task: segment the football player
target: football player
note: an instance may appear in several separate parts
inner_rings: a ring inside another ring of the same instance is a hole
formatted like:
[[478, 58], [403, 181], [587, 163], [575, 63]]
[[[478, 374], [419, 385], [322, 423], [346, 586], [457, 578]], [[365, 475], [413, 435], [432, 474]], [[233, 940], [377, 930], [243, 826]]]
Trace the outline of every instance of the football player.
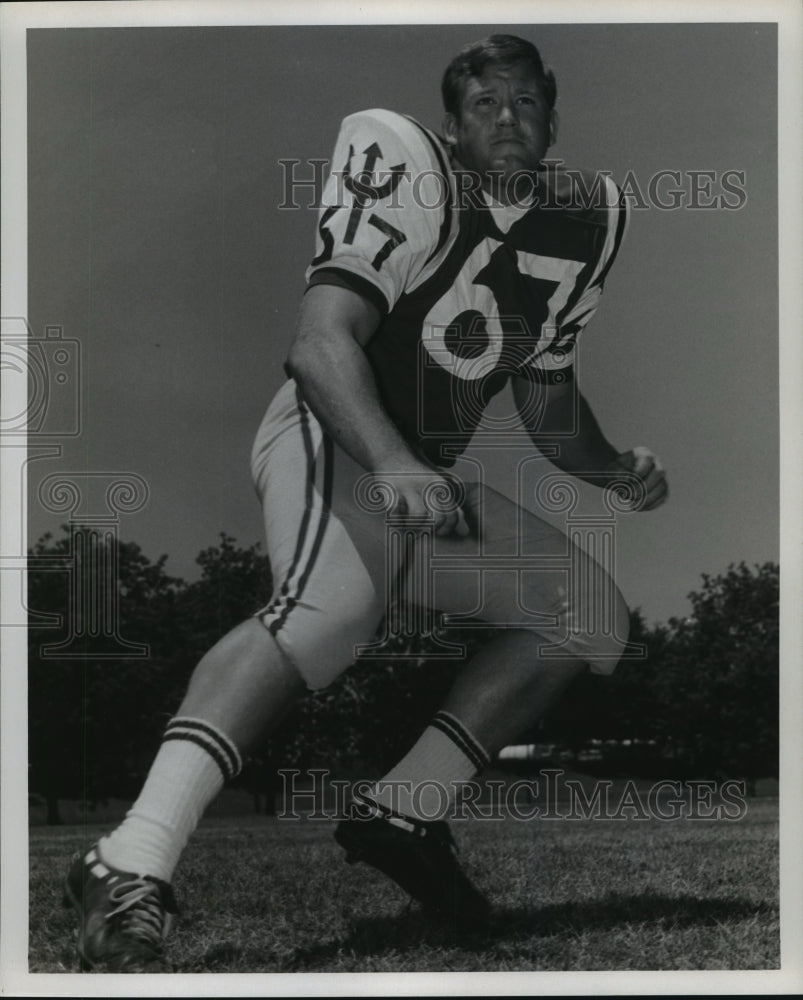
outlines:
[[[426, 907], [464, 928], [484, 926], [490, 905], [458, 866], [448, 825], [436, 816], [460, 787], [545, 713], [580, 671], [612, 672], [626, 640], [628, 611], [612, 578], [561, 532], [480, 481], [455, 472], [489, 400], [509, 384], [526, 431], [561, 470], [604, 487], [631, 476], [630, 507], [649, 511], [665, 501], [668, 485], [659, 461], [645, 448], [620, 451], [605, 438], [577, 384], [574, 363], [578, 336], [595, 311], [626, 226], [626, 206], [612, 181], [548, 168], [544, 158], [556, 135], [555, 80], [531, 42], [496, 34], [461, 51], [445, 72], [443, 138], [405, 116], [378, 109], [352, 115], [341, 124], [318, 223], [317, 246], [287, 363], [288, 380], [270, 405], [254, 442], [252, 470], [262, 504], [275, 590], [265, 607], [222, 639], [199, 663], [177, 715], [171, 720], [142, 792], [119, 827], [71, 865], [65, 893], [80, 915], [79, 952], [86, 967], [109, 971], [155, 971], [167, 967], [161, 946], [175, 905], [169, 883], [182, 851], [208, 803], [240, 769], [242, 757], [306, 690], [323, 689], [354, 661], [356, 647], [371, 642], [395, 588], [407, 600], [497, 626], [493, 637], [461, 672], [445, 702], [407, 755], [357, 801], [358, 811], [338, 825], [335, 835], [350, 861], [362, 860], [384, 872]], [[570, 553], [580, 586], [568, 586], [562, 571], [505, 572], [505, 558], [521, 552], [559, 559]], [[395, 557], [387, 550], [389, 516], [407, 540]]]

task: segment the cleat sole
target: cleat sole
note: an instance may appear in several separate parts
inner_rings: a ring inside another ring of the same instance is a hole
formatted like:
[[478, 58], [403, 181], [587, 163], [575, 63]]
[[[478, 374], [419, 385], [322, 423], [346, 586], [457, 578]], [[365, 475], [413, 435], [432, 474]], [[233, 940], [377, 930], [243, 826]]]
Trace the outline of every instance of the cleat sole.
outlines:
[[427, 832], [414, 837], [409, 833], [379, 819], [360, 826], [346, 820], [337, 826], [333, 838], [344, 850], [346, 864], [362, 862], [388, 877], [413, 899], [417, 900], [428, 913], [448, 922], [459, 931], [481, 930], [486, 927], [492, 912], [490, 904], [463, 873], [454, 857], [455, 847], [446, 825], [435, 824], [424, 828]]

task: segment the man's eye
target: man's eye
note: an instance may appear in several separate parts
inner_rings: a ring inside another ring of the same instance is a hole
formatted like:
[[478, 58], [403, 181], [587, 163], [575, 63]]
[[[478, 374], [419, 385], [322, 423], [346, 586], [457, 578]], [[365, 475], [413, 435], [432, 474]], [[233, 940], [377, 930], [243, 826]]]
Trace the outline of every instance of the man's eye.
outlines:
[[493, 98], [489, 96], [484, 96], [477, 99], [477, 105], [489, 104], [493, 103]]
[[518, 103], [523, 104], [528, 104], [530, 105], [535, 104], [535, 99], [531, 97], [526, 95], [522, 95], [517, 99]]

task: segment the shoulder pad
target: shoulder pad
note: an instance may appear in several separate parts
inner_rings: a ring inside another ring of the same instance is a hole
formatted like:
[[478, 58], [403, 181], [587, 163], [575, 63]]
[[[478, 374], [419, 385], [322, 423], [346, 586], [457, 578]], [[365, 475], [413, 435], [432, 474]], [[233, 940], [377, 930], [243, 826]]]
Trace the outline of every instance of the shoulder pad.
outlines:
[[596, 171], [574, 168], [559, 167], [546, 170], [540, 175], [546, 188], [546, 196], [554, 205], [564, 207], [568, 212], [579, 213], [603, 225], [607, 225], [610, 211], [619, 205], [620, 193], [608, 171]]
[[[354, 148], [354, 154], [358, 156], [367, 155], [373, 146], [377, 147], [375, 151], [377, 169], [386, 170], [393, 168], [408, 170], [412, 173], [428, 170], [442, 171], [448, 160], [443, 150], [439, 159], [440, 143], [436, 135], [412, 119], [401, 114], [383, 109], [369, 109], [354, 113], [344, 118], [341, 124], [340, 138], [348, 141]], [[334, 164], [340, 169], [342, 164]]]

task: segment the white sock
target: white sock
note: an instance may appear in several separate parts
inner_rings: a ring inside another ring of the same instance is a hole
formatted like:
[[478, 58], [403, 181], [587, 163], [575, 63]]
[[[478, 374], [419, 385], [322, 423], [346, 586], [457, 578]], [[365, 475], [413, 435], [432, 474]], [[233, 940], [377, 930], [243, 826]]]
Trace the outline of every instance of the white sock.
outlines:
[[454, 800], [461, 783], [468, 781], [489, 764], [489, 755], [462, 723], [449, 713], [439, 711], [408, 754], [367, 793], [359, 797], [379, 805], [382, 810], [425, 821], [437, 820], [443, 817]]
[[207, 806], [218, 793], [226, 780], [234, 777], [241, 769], [241, 759], [236, 747], [220, 730], [203, 720], [175, 717], [167, 726], [161, 745], [141, 792], [120, 826], [107, 837], [102, 838], [98, 846], [100, 856], [107, 865], [133, 874], [148, 875], [170, 882], [181, 853]]

